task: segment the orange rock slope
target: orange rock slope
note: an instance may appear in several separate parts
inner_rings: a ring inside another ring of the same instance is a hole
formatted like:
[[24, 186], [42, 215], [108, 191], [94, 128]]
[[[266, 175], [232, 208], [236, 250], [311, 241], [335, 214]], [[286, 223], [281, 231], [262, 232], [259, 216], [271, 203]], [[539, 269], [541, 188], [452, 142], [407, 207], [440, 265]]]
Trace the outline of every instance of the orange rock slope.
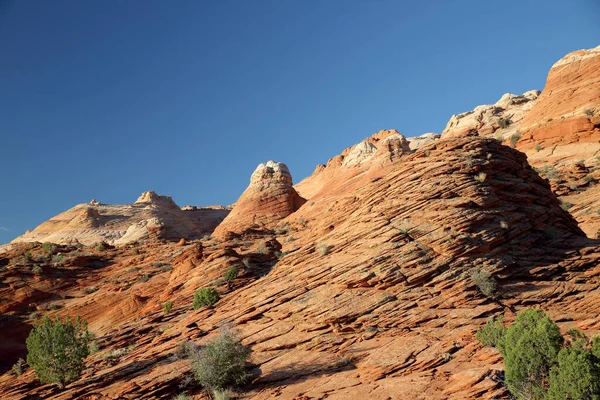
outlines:
[[541, 174], [550, 180], [554, 191], [562, 197], [567, 204], [576, 204], [572, 212], [589, 237], [599, 237], [600, 221], [596, 200], [600, 197], [596, 183], [600, 178], [600, 46], [587, 50], [581, 50], [570, 53], [554, 64], [549, 72], [544, 90], [540, 93], [536, 91], [527, 92], [520, 96], [506, 94], [494, 105], [477, 107], [473, 111], [456, 115], [451, 118], [442, 134], [442, 138], [472, 136], [495, 137], [526, 153], [530, 164], [538, 168]]
[[[0, 387], [6, 398], [160, 399], [186, 391], [197, 399], [204, 398], [201, 389], [189, 384], [189, 362], [177, 356], [177, 346], [187, 339], [205, 344], [225, 322], [236, 329], [245, 344], [253, 348], [254, 380], [238, 393], [238, 398], [255, 399], [389, 399], [504, 398], [501, 357], [493, 350], [480, 346], [473, 334], [489, 316], [504, 312], [510, 315], [522, 307], [541, 306], [564, 328], [577, 327], [590, 334], [600, 329], [596, 308], [599, 298], [600, 242], [587, 239], [571, 216], [563, 210], [548, 184], [527, 163], [525, 155], [492, 139], [459, 138], [436, 141], [414, 152], [380, 163], [348, 165], [348, 184], [324, 185], [298, 210], [280, 221], [276, 230], [249, 231], [231, 240], [206, 240], [187, 243], [154, 242], [111, 248], [61, 248], [47, 251], [39, 246], [11, 250], [2, 257], [0, 297], [13, 300], [2, 304], [2, 315], [10, 315], [8, 328], [26, 334], [33, 312], [83, 315], [98, 338], [100, 352], [90, 356], [84, 376], [61, 391], [50, 385], [39, 386], [31, 370], [17, 378], [4, 374], [0, 379]], [[194, 311], [191, 306], [194, 289], [211, 284], [232, 264], [243, 271], [231, 287], [219, 286], [222, 298], [213, 308]], [[498, 295], [493, 299], [481, 295], [470, 277], [471, 271], [486, 270], [498, 278]], [[3, 362], [5, 368], [25, 353], [22, 346]], [[175, 305], [167, 316], [160, 305], [169, 298]], [[32, 264], [41, 263], [43, 271], [37, 275], [32, 272]], [[58, 251], [66, 258], [52, 265]], [[29, 260], [22, 257], [25, 250], [33, 253]]]
[[[251, 176], [250, 183], [229, 214], [228, 208], [179, 208], [169, 198], [148, 192], [130, 206], [81, 205], [50, 220], [0, 252], [0, 391], [4, 398], [103, 399], [167, 399], [184, 392], [196, 399], [209, 398], [191, 379], [189, 363], [177, 348], [187, 339], [202, 344], [212, 339], [223, 324], [231, 326], [252, 350], [252, 381], [235, 395], [243, 399], [436, 399], [507, 398], [500, 355], [493, 349], [482, 347], [473, 335], [491, 315], [505, 314], [509, 321], [519, 309], [532, 306], [544, 309], [565, 330], [575, 327], [592, 336], [600, 331], [600, 241], [593, 239], [600, 220], [600, 160], [598, 152], [598, 48], [569, 54], [552, 67], [544, 91], [504, 96], [495, 104], [452, 117], [442, 135], [429, 134], [410, 139], [393, 130], [381, 130], [316, 168], [312, 175], [293, 186], [291, 175], [284, 163], [262, 163]], [[7, 371], [26, 351], [24, 343], [34, 319], [42, 315], [81, 315], [97, 338], [99, 351], [88, 357], [82, 378], [60, 390], [50, 385], [40, 385], [31, 370], [16, 378]], [[192, 309], [193, 291], [205, 286], [216, 286], [222, 297], [213, 308]], [[497, 279], [497, 292], [492, 298], [482, 294], [471, 277], [476, 271], [486, 271]], [[231, 265], [239, 268], [240, 276], [227, 286], [219, 278]], [[166, 315], [161, 307], [167, 299], [173, 302], [173, 310]], [[35, 241], [57, 241], [59, 246]]]

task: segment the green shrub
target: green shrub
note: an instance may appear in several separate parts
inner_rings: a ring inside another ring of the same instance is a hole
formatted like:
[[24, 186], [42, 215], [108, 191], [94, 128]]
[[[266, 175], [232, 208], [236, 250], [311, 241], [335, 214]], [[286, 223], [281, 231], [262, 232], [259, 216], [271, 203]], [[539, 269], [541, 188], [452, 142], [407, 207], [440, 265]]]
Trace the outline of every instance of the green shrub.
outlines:
[[238, 277], [239, 273], [239, 269], [235, 266], [233, 266], [229, 268], [221, 275], [226, 283], [229, 283]]
[[82, 290], [83, 294], [90, 294], [95, 292], [99, 289], [98, 288], [97, 286], [93, 286], [91, 287], [87, 287]]
[[506, 128], [510, 125], [512, 124], [512, 120], [509, 118], [501, 118], [498, 120], [498, 124], [501, 129], [505, 129]]
[[163, 306], [163, 310], [165, 314], [169, 314], [173, 306], [173, 305], [172, 301], [169, 300], [165, 302]]
[[543, 384], [560, 351], [563, 341], [559, 328], [543, 311], [536, 309], [526, 309], [518, 313], [515, 322], [507, 328], [501, 340], [501, 353], [504, 358], [505, 366], [505, 380], [510, 392], [520, 398], [542, 398], [544, 389]]
[[317, 245], [317, 250], [320, 255], [323, 256], [327, 255], [329, 252], [329, 247], [326, 243], [322, 242], [318, 242]]
[[49, 242], [44, 242], [42, 245], [43, 250], [47, 253], [53, 253], [56, 251], [57, 247], [57, 245], [53, 243]]
[[510, 146], [514, 148], [517, 142], [520, 140], [521, 136], [520, 134], [514, 134], [510, 136]]
[[497, 347], [500, 352], [502, 353], [501, 349], [503, 349], [502, 340], [506, 330], [505, 326], [503, 324], [503, 318], [501, 315], [500, 317], [491, 319], [481, 328], [477, 332], [475, 336], [483, 345], [488, 346]]
[[218, 338], [204, 346], [202, 349], [193, 351], [191, 357], [192, 371], [196, 380], [204, 387], [211, 390], [222, 390], [239, 386], [245, 383], [250, 376], [246, 370], [246, 364], [251, 352], [250, 348], [242, 345], [240, 339], [236, 337], [233, 333], [227, 330], [222, 330]]
[[43, 271], [43, 269], [38, 265], [34, 265], [32, 268], [32, 272], [36, 275], [40, 275]]
[[560, 203], [561, 208], [566, 211], [573, 207], [573, 204], [567, 201], [561, 200]]
[[194, 294], [193, 306], [194, 310], [196, 310], [202, 307], [214, 305], [220, 298], [218, 292], [213, 288], [207, 288], [203, 287], [198, 289]]
[[229, 394], [225, 391], [219, 390], [213, 390], [213, 399], [216, 400], [231, 400], [231, 398]]
[[84, 360], [89, 354], [90, 333], [87, 329], [87, 324], [78, 318], [73, 322], [69, 317], [63, 320], [59, 318], [53, 319], [46, 317], [39, 322], [35, 324], [26, 341], [28, 353], [27, 362], [35, 372], [41, 384], [56, 383], [61, 389], [67, 383], [79, 378], [84, 367]]
[[598, 360], [591, 352], [584, 349], [579, 349], [563, 348], [558, 354], [558, 364], [551, 368], [549, 381], [550, 383], [547, 395], [545, 399], [552, 400], [600, 399], [600, 368], [598, 364]]
[[19, 358], [17, 362], [13, 365], [12, 370], [16, 377], [22, 375], [23, 372], [25, 368], [25, 360], [21, 358]]
[[487, 271], [481, 270], [473, 269], [470, 275], [471, 279], [475, 284], [478, 288], [480, 292], [486, 296], [491, 296], [495, 293], [496, 289], [496, 282], [493, 276], [490, 275]]

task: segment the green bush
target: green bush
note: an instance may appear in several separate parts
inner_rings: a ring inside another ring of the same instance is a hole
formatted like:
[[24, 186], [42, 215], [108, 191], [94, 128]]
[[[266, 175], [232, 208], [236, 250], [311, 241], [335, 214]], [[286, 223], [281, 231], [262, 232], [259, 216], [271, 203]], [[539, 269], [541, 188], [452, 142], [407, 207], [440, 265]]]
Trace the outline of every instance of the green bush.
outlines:
[[218, 292], [213, 288], [207, 288], [203, 287], [198, 289], [194, 294], [193, 306], [194, 310], [196, 310], [202, 307], [214, 305], [220, 298]]
[[165, 314], [169, 314], [173, 306], [173, 305], [172, 301], [169, 300], [165, 302], [163, 306], [163, 310]]
[[502, 353], [505, 363], [505, 374], [507, 386], [511, 392], [518, 397], [524, 398], [533, 396], [540, 397], [539, 393], [543, 393], [543, 383], [556, 359], [564, 340], [557, 325], [542, 311], [538, 309], [527, 309], [518, 313], [515, 321], [506, 331], [501, 341]]
[[41, 384], [56, 383], [61, 389], [67, 383], [79, 378], [84, 367], [84, 360], [89, 354], [89, 344], [91, 336], [87, 328], [87, 324], [78, 318], [73, 322], [69, 317], [63, 320], [59, 318], [53, 319], [45, 316], [41, 321], [35, 324], [26, 341], [28, 353], [27, 362], [35, 372]]
[[16, 377], [17, 376], [21, 376], [24, 371], [26, 364], [24, 359], [20, 358], [19, 358], [17, 362], [13, 365], [12, 370]]
[[510, 136], [510, 144], [513, 149], [519, 140], [520, 140], [521, 136], [521, 135], [516, 133]]
[[229, 283], [238, 277], [239, 273], [239, 269], [235, 266], [233, 266], [229, 268], [221, 275], [226, 283]]
[[512, 120], [509, 118], [500, 118], [498, 121], [499, 126], [501, 129], [505, 129], [506, 128], [510, 125], [512, 124]]
[[582, 349], [577, 349], [563, 348], [558, 354], [558, 364], [551, 368], [549, 381], [550, 383], [547, 395], [545, 399], [550, 400], [600, 399], [600, 369], [597, 358], [589, 351]]
[[496, 289], [496, 282], [494, 277], [490, 275], [487, 271], [474, 269], [472, 270], [470, 275], [471, 279], [475, 284], [478, 288], [480, 292], [486, 296], [491, 296], [495, 293]]
[[47, 253], [54, 253], [57, 249], [57, 245], [53, 243], [49, 242], [44, 242], [42, 245], [43, 250]]
[[242, 345], [240, 339], [236, 337], [233, 333], [227, 330], [222, 330], [218, 338], [208, 344], [201, 349], [192, 352], [191, 357], [192, 370], [195, 378], [203, 387], [215, 391], [221, 391], [225, 389], [236, 387], [245, 383], [250, 376], [246, 370], [246, 364], [251, 352], [250, 348]]
[[501, 353], [502, 343], [502, 339], [505, 333], [506, 329], [503, 323], [503, 317], [501, 316], [496, 319], [494, 318], [490, 319], [483, 327], [478, 330], [475, 336], [483, 345], [488, 346], [497, 347]]
[[323, 256], [327, 255], [329, 252], [329, 247], [326, 243], [322, 242], [318, 242], [317, 245], [317, 250], [320, 255]]

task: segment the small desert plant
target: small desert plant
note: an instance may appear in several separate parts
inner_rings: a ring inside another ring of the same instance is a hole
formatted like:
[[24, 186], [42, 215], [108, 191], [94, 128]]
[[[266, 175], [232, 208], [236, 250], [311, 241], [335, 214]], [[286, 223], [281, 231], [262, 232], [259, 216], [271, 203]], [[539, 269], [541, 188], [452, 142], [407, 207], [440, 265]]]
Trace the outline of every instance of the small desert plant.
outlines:
[[501, 118], [498, 120], [498, 124], [501, 129], [505, 129], [506, 128], [512, 124], [512, 120], [509, 118]]
[[98, 287], [94, 286], [90, 287], [88, 287], [83, 289], [82, 292], [85, 294], [90, 294], [96, 292], [98, 289]]
[[546, 164], [538, 171], [548, 179], [554, 179], [558, 177], [558, 172], [551, 166], [547, 164]]
[[204, 287], [198, 289], [194, 294], [193, 306], [194, 310], [196, 310], [202, 307], [214, 305], [220, 298], [218, 292], [213, 288], [208, 288]]
[[223, 271], [222, 277], [225, 282], [229, 284], [229, 283], [237, 278], [239, 274], [239, 269], [235, 266], [233, 266], [229, 268], [224, 272]]
[[465, 165], [468, 167], [472, 167], [474, 163], [474, 161], [471, 155], [468, 155], [465, 160]]
[[90, 333], [87, 329], [87, 324], [78, 318], [74, 321], [68, 318], [61, 320], [60, 318], [52, 319], [46, 316], [42, 321], [35, 324], [26, 341], [28, 353], [27, 362], [35, 372], [41, 384], [56, 383], [61, 389], [67, 383], [79, 378], [84, 367], [84, 360], [89, 354]]
[[172, 398], [172, 400], [188, 400], [191, 398], [188, 395], [184, 394], [179, 394]]
[[216, 400], [231, 400], [231, 398], [229, 394], [225, 391], [221, 390], [213, 390], [212, 395], [213, 393], [213, 399]]
[[510, 144], [513, 149], [519, 140], [520, 140], [521, 136], [520, 134], [516, 134], [516, 133], [510, 136]]
[[486, 271], [473, 269], [470, 274], [471, 279], [475, 284], [478, 288], [480, 292], [486, 296], [491, 296], [495, 293], [496, 289], [496, 282], [493, 276], [492, 276]]
[[504, 230], [505, 230], [509, 229], [509, 225], [506, 221], [502, 220], [501, 222], [500, 220], [500, 227]]
[[40, 275], [43, 271], [43, 269], [38, 265], [34, 265], [32, 268], [32, 272], [36, 275]]
[[501, 317], [489, 319], [486, 324], [481, 328], [477, 331], [475, 336], [483, 345], [487, 346], [496, 347], [500, 350], [503, 337], [505, 333], [506, 328], [503, 324], [503, 317], [499, 316]]
[[561, 200], [560, 204], [562, 209], [566, 211], [573, 207], [573, 204], [567, 201], [565, 201]]
[[165, 314], [169, 314], [173, 306], [173, 302], [169, 300], [163, 304], [163, 310]]
[[43, 250], [47, 253], [52, 253], [56, 251], [57, 247], [57, 245], [53, 243], [49, 242], [44, 242], [42, 245]]
[[24, 359], [23, 358], [19, 358], [17, 362], [12, 366], [12, 371], [15, 375], [16, 376], [21, 376], [24, 371], [26, 363]]
[[322, 242], [318, 242], [317, 245], [317, 250], [319, 254], [319, 255], [324, 256], [328, 254], [329, 252], [329, 247], [326, 243]]
[[191, 364], [195, 379], [204, 387], [214, 391], [217, 390], [222, 391], [226, 389], [236, 387], [245, 383], [250, 376], [246, 370], [246, 364], [251, 352], [250, 348], [242, 345], [240, 340], [237, 336], [227, 329], [223, 329], [218, 337], [199, 350], [191, 352]]
[[536, 144], [534, 148], [536, 152], [540, 152], [543, 148], [539, 143], [537, 144]]
[[95, 251], [102, 251], [106, 250], [106, 245], [103, 242], [94, 244]]
[[486, 180], [487, 174], [485, 172], [481, 172], [474, 176], [474, 178], [475, 180], [481, 183], [482, 183]]
[[100, 348], [97, 341], [95, 340], [94, 340], [90, 343], [89, 348], [89, 352], [90, 354], [94, 354], [98, 352]]
[[586, 109], [585, 111], [584, 109], [584, 114], [588, 116], [593, 116], [594, 114], [594, 110], [590, 109]]
[[257, 248], [257, 252], [261, 254], [267, 254], [267, 250], [265, 245], [262, 242]]

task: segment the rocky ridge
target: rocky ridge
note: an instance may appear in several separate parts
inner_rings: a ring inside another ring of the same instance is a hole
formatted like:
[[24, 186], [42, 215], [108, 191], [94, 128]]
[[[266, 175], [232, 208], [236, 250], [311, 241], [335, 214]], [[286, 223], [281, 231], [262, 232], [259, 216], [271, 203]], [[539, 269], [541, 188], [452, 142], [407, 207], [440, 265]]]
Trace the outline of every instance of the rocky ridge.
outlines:
[[[182, 244], [166, 243], [132, 244], [113, 249], [87, 250], [86, 262], [75, 262], [77, 255], [58, 270], [47, 266], [37, 279], [15, 249], [3, 262], [8, 267], [0, 275], [4, 283], [0, 297], [14, 300], [3, 304], [3, 313], [14, 315], [12, 321], [25, 333], [31, 307], [45, 313], [75, 313], [87, 319], [100, 344], [100, 353], [89, 358], [90, 367], [83, 378], [60, 392], [50, 385], [38, 386], [31, 371], [16, 379], [3, 375], [0, 386], [8, 398], [27, 395], [65, 399], [167, 398], [182, 390], [189, 390], [200, 400], [201, 390], [184, 386], [190, 363], [176, 357], [178, 344], [185, 340], [208, 341], [222, 323], [232, 324], [247, 345], [252, 346], [255, 380], [239, 394], [242, 399], [357, 398], [387, 399], [408, 397], [435, 399], [495, 398], [507, 395], [501, 383], [501, 358], [493, 351], [482, 347], [472, 336], [491, 314], [508, 313], [532, 304], [540, 304], [564, 329], [575, 326], [590, 334], [600, 329], [595, 305], [600, 295], [600, 242], [587, 239], [570, 215], [560, 207], [547, 182], [528, 166], [525, 155], [492, 139], [459, 138], [440, 140], [378, 168], [374, 168], [324, 194], [325, 190], [292, 214], [280, 220], [278, 233], [266, 231], [245, 233], [236, 241], [214, 239]], [[191, 310], [194, 289], [210, 284], [232, 264], [242, 268], [242, 274], [231, 287], [219, 286], [223, 299], [212, 309]], [[498, 278], [499, 293], [493, 299], [482, 295], [470, 278], [472, 270], [487, 270]], [[175, 304], [172, 312], [165, 316], [160, 305], [169, 298]], [[83, 293], [85, 287], [98, 287], [91, 294]], [[164, 269], [153, 263], [159, 260], [170, 267]]]
[[119, 205], [103, 204], [95, 200], [85, 204], [80, 204], [52, 218], [30, 231], [12, 241], [12, 243], [33, 242], [49, 242], [61, 244], [80, 243], [89, 245], [99, 242], [105, 242], [109, 244], [124, 244], [140, 240], [153, 238], [176, 239], [185, 238], [190, 239], [199, 237], [205, 234], [210, 234], [230, 211], [226, 207], [189, 208], [183, 211], [169, 196], [161, 196], [151, 191], [143, 193], [133, 204]]
[[[189, 385], [190, 364], [178, 355], [178, 345], [187, 339], [205, 344], [223, 324], [230, 324], [253, 351], [253, 381], [237, 394], [242, 399], [397, 399], [409, 397], [420, 399], [508, 398], [502, 382], [502, 359], [495, 350], [482, 347], [473, 334], [492, 315], [505, 314], [508, 320], [523, 307], [540, 306], [565, 330], [576, 327], [591, 336], [600, 332], [600, 242], [588, 233], [597, 223], [591, 210], [598, 207], [595, 158], [573, 163], [565, 158], [532, 168], [525, 122], [550, 89], [557, 91], [574, 62], [587, 75], [568, 82], [596, 82], [589, 63], [596, 57], [583, 51], [556, 64], [543, 93], [528, 92], [521, 96], [506, 95], [498, 102], [455, 120], [440, 138], [430, 134], [409, 140], [393, 129], [380, 131], [316, 168], [313, 174], [294, 186], [286, 165], [272, 162], [259, 165], [239, 200], [211, 237], [182, 241], [136, 240], [118, 246], [65, 244], [53, 248], [37, 243], [14, 242], [0, 257], [0, 349], [0, 373], [25, 354], [24, 341], [34, 317], [47, 314], [82, 315], [98, 338], [99, 352], [90, 356], [84, 376], [61, 391], [49, 385], [40, 386], [31, 370], [16, 379], [6, 373], [0, 377], [0, 389], [7, 398], [162, 399], [186, 390], [195, 400], [207, 398], [200, 388]], [[59, 231], [71, 222], [82, 231], [105, 229], [107, 212], [96, 201], [55, 223]], [[169, 197], [147, 193], [130, 207], [148, 213], [166, 210], [176, 215], [200, 211], [191, 207], [177, 208]], [[217, 286], [222, 298], [214, 307], [194, 311], [191, 306], [194, 291], [201, 286]], [[471, 274], [483, 270], [497, 278], [497, 292], [491, 297], [480, 292]], [[242, 272], [231, 285], [219, 284], [220, 274], [233, 265]], [[507, 146], [518, 128], [521, 135], [510, 148], [494, 138], [502, 133]], [[173, 300], [173, 312], [164, 315], [161, 304]], [[550, 167], [560, 169], [561, 178], [549, 178]], [[515, 120], [502, 129], [500, 118]], [[144, 236], [154, 240], [167, 237], [159, 234]], [[570, 208], [564, 199], [574, 199]]]

